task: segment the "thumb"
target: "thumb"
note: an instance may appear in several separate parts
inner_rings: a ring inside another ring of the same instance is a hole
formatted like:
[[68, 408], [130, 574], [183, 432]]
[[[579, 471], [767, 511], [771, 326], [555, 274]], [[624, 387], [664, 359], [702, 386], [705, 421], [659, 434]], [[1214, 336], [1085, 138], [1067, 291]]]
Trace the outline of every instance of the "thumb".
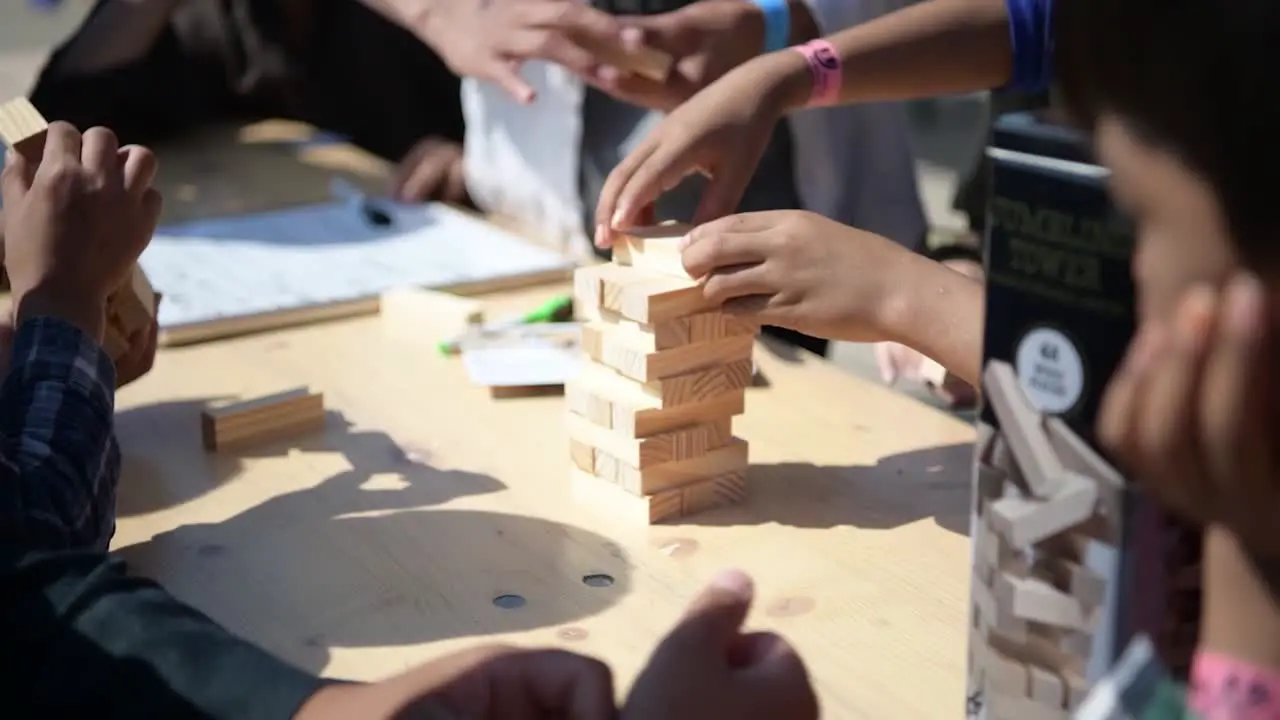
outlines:
[[684, 617], [668, 638], [688, 647], [700, 647], [710, 646], [714, 649], [727, 651], [734, 640], [738, 635], [750, 608], [754, 595], [753, 580], [740, 570], [726, 570], [718, 573], [689, 606]]

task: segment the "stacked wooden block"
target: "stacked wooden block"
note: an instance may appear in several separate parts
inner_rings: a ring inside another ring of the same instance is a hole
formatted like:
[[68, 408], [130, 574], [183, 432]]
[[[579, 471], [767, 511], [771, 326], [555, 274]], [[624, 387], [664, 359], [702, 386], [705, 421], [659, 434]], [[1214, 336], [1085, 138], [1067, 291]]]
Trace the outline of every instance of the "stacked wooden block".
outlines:
[[1091, 541], [1119, 546], [1122, 520], [1123, 478], [1061, 420], [1043, 417], [1028, 400], [1011, 366], [993, 360], [984, 372], [984, 388], [1001, 430], [981, 424], [976, 456], [973, 600], [969, 663], [971, 687], [978, 687], [987, 720], [1066, 720], [1088, 692], [1085, 674], [1111, 580], [1086, 567], [1086, 548]]
[[743, 500], [749, 446], [732, 432], [732, 418], [744, 411], [745, 390], [753, 377], [752, 355], [756, 326], [726, 315], [705, 300], [700, 286], [685, 274], [676, 245], [687, 229], [668, 225], [630, 234], [615, 245], [613, 264], [580, 268], [575, 275], [575, 307], [586, 320], [581, 341], [588, 360], [581, 375], [566, 385], [567, 422], [575, 490], [587, 503], [606, 504], [645, 523], [657, 523]]

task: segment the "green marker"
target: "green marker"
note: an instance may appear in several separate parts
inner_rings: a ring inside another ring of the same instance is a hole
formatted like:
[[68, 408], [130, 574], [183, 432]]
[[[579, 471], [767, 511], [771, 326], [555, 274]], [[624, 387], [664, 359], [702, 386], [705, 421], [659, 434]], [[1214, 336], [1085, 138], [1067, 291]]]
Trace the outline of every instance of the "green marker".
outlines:
[[[480, 329], [480, 334], [499, 333], [506, 330], [523, 325], [563, 322], [572, 319], [573, 305], [572, 296], [555, 296], [532, 311], [514, 319], [486, 326]], [[476, 333], [472, 330], [454, 339], [442, 341], [438, 344], [438, 351], [444, 355], [452, 355], [460, 351], [462, 342], [466, 337]]]

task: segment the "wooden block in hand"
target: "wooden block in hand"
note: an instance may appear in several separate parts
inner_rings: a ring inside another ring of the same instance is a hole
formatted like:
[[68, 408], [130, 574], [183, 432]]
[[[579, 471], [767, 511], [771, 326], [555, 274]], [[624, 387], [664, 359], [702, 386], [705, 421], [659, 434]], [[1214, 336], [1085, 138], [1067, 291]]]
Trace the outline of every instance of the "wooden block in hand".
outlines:
[[652, 340], [644, 331], [625, 325], [598, 322], [587, 324], [583, 329], [582, 346], [592, 360], [612, 368], [624, 376], [643, 383], [649, 383], [743, 360], [750, 360], [755, 340], [753, 335], [740, 335], [658, 351], [648, 350]]
[[637, 524], [654, 524], [677, 519], [716, 508], [743, 502], [746, 496], [745, 479], [743, 473], [733, 473], [704, 480], [680, 487], [645, 496], [634, 495], [617, 485], [576, 468], [571, 469], [572, 494], [577, 502], [600, 509], [604, 512], [615, 514]]
[[280, 439], [323, 428], [325, 421], [323, 396], [302, 387], [292, 390], [251, 400], [207, 408], [201, 415], [202, 442], [207, 451], [220, 451], [256, 443]]
[[48, 123], [27, 98], [17, 98], [0, 105], [0, 140], [23, 156], [27, 161], [37, 164], [41, 162]]
[[619, 265], [634, 267], [680, 278], [690, 278], [685, 270], [679, 245], [692, 228], [688, 224], [678, 223], [668, 223], [655, 226], [632, 229], [620, 234], [613, 247], [613, 262]]

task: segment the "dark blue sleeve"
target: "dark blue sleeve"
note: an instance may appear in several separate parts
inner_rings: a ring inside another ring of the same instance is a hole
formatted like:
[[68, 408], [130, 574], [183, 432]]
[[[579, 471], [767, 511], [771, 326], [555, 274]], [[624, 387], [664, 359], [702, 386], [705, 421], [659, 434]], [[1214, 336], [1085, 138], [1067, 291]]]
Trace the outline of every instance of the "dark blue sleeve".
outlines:
[[1008, 89], [1030, 93], [1042, 92], [1049, 89], [1053, 74], [1053, 0], [1006, 0], [1013, 56], [1013, 73]]

